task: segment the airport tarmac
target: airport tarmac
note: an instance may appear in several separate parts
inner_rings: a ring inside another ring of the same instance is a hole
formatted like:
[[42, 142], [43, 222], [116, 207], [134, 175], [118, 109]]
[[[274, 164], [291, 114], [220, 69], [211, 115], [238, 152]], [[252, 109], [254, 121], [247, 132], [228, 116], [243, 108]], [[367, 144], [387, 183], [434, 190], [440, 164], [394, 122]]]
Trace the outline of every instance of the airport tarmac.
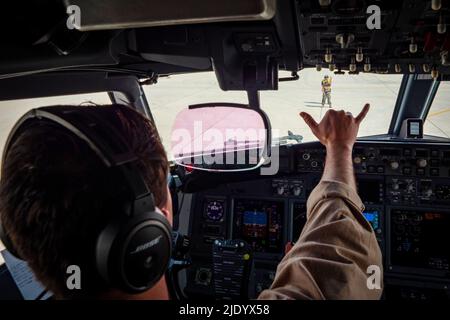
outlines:
[[[371, 110], [360, 127], [359, 136], [387, 133], [401, 81], [402, 75], [361, 74], [357, 75], [335, 75], [324, 68], [320, 73], [313, 69], [300, 71], [300, 79], [296, 81], [279, 83], [279, 90], [261, 92], [261, 106], [268, 115], [273, 129], [277, 129], [281, 135], [286, 135], [289, 130], [304, 137], [304, 142], [316, 140], [299, 115], [301, 111], [309, 112], [318, 122], [329, 108], [321, 106], [321, 80], [325, 74], [332, 76], [332, 90], [331, 97], [334, 109], [350, 111], [356, 116], [367, 101], [371, 104]], [[169, 149], [171, 128], [177, 113], [191, 104], [211, 102], [224, 102], [247, 103], [246, 93], [231, 91], [225, 92], [220, 90], [215, 76], [213, 72], [185, 75], [175, 75], [168, 77], [161, 77], [156, 85], [146, 86], [144, 90], [164, 144]], [[109, 100], [106, 93], [9, 101], [0, 101], [0, 152], [2, 150], [8, 134], [17, 119], [31, 108], [47, 105], [66, 104], [79, 104], [90, 101], [99, 104], [107, 104]], [[442, 82], [431, 108], [425, 126], [425, 133], [450, 138], [450, 82]], [[280, 72], [280, 77], [290, 76], [288, 72]]]

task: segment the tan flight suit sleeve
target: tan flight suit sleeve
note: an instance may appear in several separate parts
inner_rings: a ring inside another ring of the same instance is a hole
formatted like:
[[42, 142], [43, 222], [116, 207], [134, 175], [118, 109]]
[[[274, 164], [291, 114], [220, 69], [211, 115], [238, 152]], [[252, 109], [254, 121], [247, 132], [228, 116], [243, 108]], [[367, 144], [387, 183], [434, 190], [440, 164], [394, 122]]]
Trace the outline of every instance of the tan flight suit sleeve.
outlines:
[[364, 207], [355, 190], [343, 183], [332, 181], [321, 181], [311, 193], [307, 203], [307, 221], [298, 240], [291, 250], [287, 253], [278, 266], [275, 278], [271, 287], [261, 293], [258, 299], [379, 299], [383, 289], [368, 289], [367, 280], [370, 275], [366, 272], [369, 265], [379, 266], [381, 273], [381, 288], [382, 286], [382, 258], [380, 249], [373, 230], [362, 214]]

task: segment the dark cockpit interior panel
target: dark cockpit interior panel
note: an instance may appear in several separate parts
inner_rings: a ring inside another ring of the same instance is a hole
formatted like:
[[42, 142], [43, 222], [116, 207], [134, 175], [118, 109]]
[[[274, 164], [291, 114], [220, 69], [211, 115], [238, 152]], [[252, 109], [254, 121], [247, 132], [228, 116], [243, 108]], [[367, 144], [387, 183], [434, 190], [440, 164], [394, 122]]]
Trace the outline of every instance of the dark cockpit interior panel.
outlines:
[[[387, 298], [421, 298], [434, 296], [449, 297], [447, 288], [450, 278], [450, 258], [448, 229], [450, 225], [450, 144], [440, 143], [403, 143], [357, 142], [353, 151], [353, 160], [359, 195], [365, 206], [363, 214], [374, 230], [383, 255], [386, 288], [385, 293]], [[284, 172], [269, 177], [257, 176], [240, 181], [220, 182], [216, 187], [198, 188], [194, 194], [191, 209], [190, 231], [194, 245], [192, 252], [194, 267], [188, 271], [187, 292], [195, 297], [210, 298], [214, 295], [213, 272], [211, 261], [211, 251], [216, 240], [243, 239], [249, 243], [254, 254], [253, 272], [248, 290], [248, 298], [254, 298], [272, 283], [278, 262], [283, 258], [286, 243], [297, 241], [307, 220], [307, 198], [320, 179], [325, 159], [325, 149], [317, 142], [281, 148]], [[424, 283], [432, 283], [435, 285], [422, 291], [415, 287]], [[186, 181], [198, 179], [194, 171]]]

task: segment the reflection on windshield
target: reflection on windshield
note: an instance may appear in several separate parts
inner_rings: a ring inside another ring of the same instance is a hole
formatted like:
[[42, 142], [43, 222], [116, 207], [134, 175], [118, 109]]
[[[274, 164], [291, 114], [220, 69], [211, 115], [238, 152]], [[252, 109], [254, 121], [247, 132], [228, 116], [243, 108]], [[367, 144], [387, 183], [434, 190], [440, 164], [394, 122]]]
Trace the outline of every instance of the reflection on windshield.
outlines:
[[[330, 97], [332, 105], [335, 110], [343, 109], [357, 115], [367, 101], [371, 104], [371, 109], [367, 117], [360, 127], [359, 136], [363, 136], [387, 133], [390, 123], [401, 81], [403, 75], [384, 75], [359, 73], [359, 75], [335, 75], [324, 68], [320, 73], [313, 69], [307, 69], [299, 72], [300, 79], [296, 81], [279, 83], [279, 91], [261, 91], [261, 106], [268, 116], [274, 130], [272, 140], [281, 144], [313, 141], [317, 140], [298, 114], [303, 111], [308, 112], [318, 121], [322, 118], [328, 109], [328, 99], [322, 107], [324, 75], [329, 75], [331, 79]], [[161, 78], [156, 85], [145, 86], [145, 92], [164, 145], [171, 159], [174, 157], [170, 154], [171, 129], [177, 113], [184, 109], [189, 105], [211, 102], [228, 102], [248, 104], [246, 93], [241, 91], [222, 91], [219, 87], [214, 72], [203, 73], [177, 75]], [[280, 72], [280, 77], [290, 76], [289, 72]]]
[[233, 151], [244, 150], [252, 148], [262, 149], [264, 147], [266, 134], [265, 127], [263, 120], [259, 114], [251, 109], [245, 108], [218, 106], [212, 104], [211, 107], [206, 107], [189, 109], [187, 108], [179, 112], [173, 126], [171, 134], [171, 152], [175, 159], [182, 158], [186, 156], [199, 155], [206, 153], [222, 153], [225, 151]]

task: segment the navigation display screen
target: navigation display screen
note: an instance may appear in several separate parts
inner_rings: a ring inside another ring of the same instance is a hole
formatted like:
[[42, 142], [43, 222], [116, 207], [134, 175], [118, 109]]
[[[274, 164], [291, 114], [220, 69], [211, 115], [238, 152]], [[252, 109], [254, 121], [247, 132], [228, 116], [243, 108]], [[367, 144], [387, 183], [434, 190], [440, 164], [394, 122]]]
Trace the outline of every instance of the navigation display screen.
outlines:
[[448, 246], [450, 242], [450, 212], [437, 212], [424, 210], [396, 209], [391, 212], [391, 264], [398, 266], [403, 266], [417, 268], [439, 270], [449, 272], [450, 252]]
[[372, 204], [381, 203], [383, 198], [383, 186], [381, 182], [377, 180], [368, 180], [360, 179], [357, 181], [358, 187], [358, 192], [362, 201], [366, 203]]
[[253, 250], [257, 252], [278, 253], [282, 252], [282, 239], [284, 207], [284, 203], [260, 200], [236, 199], [234, 207], [233, 239], [242, 239], [249, 243]]

